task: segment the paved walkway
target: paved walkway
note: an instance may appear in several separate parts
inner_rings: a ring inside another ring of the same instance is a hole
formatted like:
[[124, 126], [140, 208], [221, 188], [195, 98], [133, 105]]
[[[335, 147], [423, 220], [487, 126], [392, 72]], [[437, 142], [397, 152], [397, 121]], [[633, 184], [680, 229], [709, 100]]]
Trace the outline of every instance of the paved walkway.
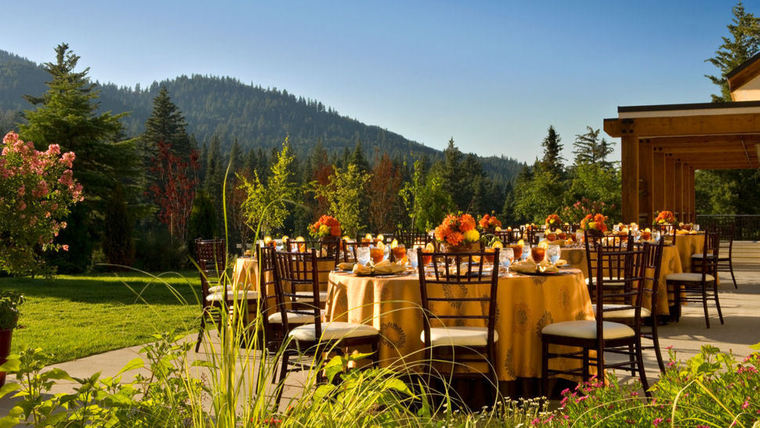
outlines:
[[[715, 309], [711, 307], [711, 329], [705, 328], [702, 306], [693, 304], [683, 307], [682, 317], [679, 323], [671, 323], [660, 328], [661, 345], [665, 354], [664, 346], [672, 346], [678, 354], [679, 359], [685, 359], [695, 355], [703, 344], [711, 344], [725, 351], [732, 351], [735, 355], [743, 357], [751, 353], [750, 345], [760, 342], [760, 271], [737, 272], [739, 288], [735, 289], [730, 281], [723, 281], [720, 298], [726, 324], [720, 325]], [[113, 376], [127, 363], [133, 359], [142, 356], [138, 353], [142, 346], [136, 346], [103, 353], [51, 366], [66, 370], [72, 377], [86, 377], [99, 370], [103, 376]], [[303, 382], [303, 377], [297, 374], [289, 375], [285, 394], [286, 398], [297, 394], [299, 390], [299, 382]], [[645, 357], [648, 375], [653, 379], [658, 373], [656, 361], [653, 351], [647, 351]], [[191, 359], [207, 359], [210, 344], [204, 343], [205, 350], [196, 354], [191, 351], [189, 355]], [[0, 400], [0, 415], [5, 415], [12, 404], [7, 397]], [[73, 384], [63, 382], [53, 392], [70, 392]], [[194, 341], [196, 336], [192, 334], [183, 339]], [[625, 373], [618, 372], [622, 377]]]

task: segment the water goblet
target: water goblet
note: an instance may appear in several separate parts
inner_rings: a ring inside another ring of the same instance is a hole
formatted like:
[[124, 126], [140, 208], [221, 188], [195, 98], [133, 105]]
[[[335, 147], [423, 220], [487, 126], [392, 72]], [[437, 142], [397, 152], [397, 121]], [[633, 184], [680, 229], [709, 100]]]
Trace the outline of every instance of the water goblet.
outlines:
[[417, 269], [418, 265], [417, 250], [418, 249], [414, 248], [413, 251], [407, 252], [406, 255], [407, 259], [409, 263], [412, 268]]
[[556, 264], [560, 257], [560, 247], [557, 245], [550, 245], [547, 250], [547, 255], [552, 265]]
[[499, 262], [502, 268], [508, 269], [514, 260], [514, 252], [512, 248], [504, 248], [500, 250], [499, 257]]
[[523, 248], [521, 261], [522, 260], [527, 260], [531, 252], [531, 250], [530, 245], [526, 244]]
[[700, 225], [698, 224], [694, 224], [694, 230], [697, 232], [701, 231], [700, 230]]
[[370, 248], [365, 246], [359, 246], [356, 250], [357, 258], [357, 262], [360, 264], [365, 265], [365, 266], [369, 264], [370, 256]]

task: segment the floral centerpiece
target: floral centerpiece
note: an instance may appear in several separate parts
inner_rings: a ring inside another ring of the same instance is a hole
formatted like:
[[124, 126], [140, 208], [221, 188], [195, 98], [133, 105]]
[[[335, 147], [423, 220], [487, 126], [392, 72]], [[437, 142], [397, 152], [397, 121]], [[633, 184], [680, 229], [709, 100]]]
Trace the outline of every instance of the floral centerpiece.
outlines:
[[672, 225], [676, 223], [676, 218], [672, 211], [660, 211], [652, 224], [657, 225]]
[[562, 223], [561, 218], [556, 214], [551, 214], [546, 218], [545, 222], [547, 231], [548, 230], [555, 230], [561, 227]]
[[493, 234], [501, 228], [502, 224], [494, 215], [486, 214], [479, 220], [478, 224], [483, 233]]
[[341, 226], [337, 219], [331, 216], [326, 215], [322, 215], [317, 221], [309, 226], [309, 231], [312, 236], [319, 239], [332, 238], [339, 238], [341, 235]]
[[436, 241], [443, 245], [449, 251], [473, 251], [477, 250], [479, 245], [480, 235], [476, 228], [476, 224], [474, 218], [468, 214], [458, 215], [448, 214], [435, 230], [434, 234]]
[[73, 163], [76, 157], [73, 152], [61, 153], [60, 147], [55, 144], [49, 145], [46, 151], [36, 151], [32, 142], [23, 142], [16, 133], [10, 132], [3, 139], [0, 159], [0, 270], [13, 274], [24, 275], [49, 272], [44, 266], [42, 252], [50, 250], [55, 251], [61, 250], [68, 251], [68, 245], [54, 242], [60, 231], [68, 226], [63, 220], [70, 213], [69, 208], [84, 199], [82, 187], [73, 177]]
[[598, 212], [597, 214], [589, 214], [584, 217], [580, 222], [580, 226], [582, 230], [587, 231], [593, 234], [602, 234], [607, 231], [607, 227], [605, 222], [608, 218]]

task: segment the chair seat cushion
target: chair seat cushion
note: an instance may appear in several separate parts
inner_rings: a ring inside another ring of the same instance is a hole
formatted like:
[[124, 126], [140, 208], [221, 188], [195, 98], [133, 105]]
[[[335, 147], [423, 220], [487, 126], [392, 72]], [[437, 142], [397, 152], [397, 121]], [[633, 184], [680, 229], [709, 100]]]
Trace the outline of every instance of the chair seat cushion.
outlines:
[[[486, 346], [488, 330], [486, 327], [442, 327], [438, 328], [431, 328], [431, 344], [433, 347], [440, 346]], [[425, 332], [423, 331], [420, 336], [420, 340], [425, 343]], [[498, 332], [494, 331], [494, 342], [498, 341]]]
[[[576, 338], [583, 339], [593, 339], [597, 338], [597, 326], [595, 320], [577, 320], [575, 321], [567, 321], [550, 324], [542, 329], [542, 334]], [[603, 321], [603, 337], [605, 340], [625, 338], [634, 336], [635, 332], [632, 328], [624, 324], [615, 322]]]
[[[314, 323], [314, 317], [315, 316], [298, 312], [287, 312], [288, 324], [299, 324]], [[268, 322], [274, 324], [282, 324], [282, 314], [278, 311], [268, 316]], [[320, 310], [322, 318], [324, 318], [325, 310]]]
[[[258, 299], [258, 292], [253, 290], [239, 290], [237, 293], [237, 300], [254, 300]], [[223, 292], [216, 292], [208, 295], [205, 299], [209, 302], [217, 302], [222, 300]], [[231, 302], [234, 298], [234, 294], [232, 290], [228, 290], [227, 295], [227, 300]]]
[[[700, 259], [704, 258], [705, 255], [702, 253], [696, 253], [691, 255], [691, 258], [696, 259]], [[713, 254], [707, 254], [707, 258], [714, 258]]]
[[[635, 318], [635, 309], [631, 305], [619, 304], [604, 304], [603, 309], [605, 310], [603, 314], [604, 318]], [[641, 310], [641, 317], [647, 317], [651, 316], [651, 312], [649, 309], [642, 307]], [[592, 307], [595, 314], [597, 309], [597, 305], [593, 303]]]
[[[297, 291], [295, 300], [299, 302], [306, 302], [313, 301], [313, 292], [309, 291]], [[319, 302], [326, 302], [328, 293], [325, 291], [319, 291]]]
[[[689, 282], [702, 282], [702, 273], [675, 273], [673, 274], [668, 274], [666, 277], [666, 281]], [[708, 274], [704, 276], [706, 281], [714, 281], [715, 279], [712, 275]]]
[[[369, 325], [344, 322], [330, 322], [321, 324], [322, 330], [322, 340], [337, 340], [350, 338], [367, 337], [379, 335], [379, 330], [374, 327]], [[308, 341], [313, 342], [317, 340], [315, 329], [315, 324], [307, 324], [296, 327], [289, 332], [289, 336], [298, 341]]]
[[[615, 282], [622, 283], [624, 282], [623, 279], [614, 278], [608, 277], [604, 277], [603, 280], [605, 283], [610, 282]], [[589, 278], [585, 278], [585, 282], [587, 286], [589, 283]], [[593, 280], [596, 280], [596, 277], [594, 277]]]

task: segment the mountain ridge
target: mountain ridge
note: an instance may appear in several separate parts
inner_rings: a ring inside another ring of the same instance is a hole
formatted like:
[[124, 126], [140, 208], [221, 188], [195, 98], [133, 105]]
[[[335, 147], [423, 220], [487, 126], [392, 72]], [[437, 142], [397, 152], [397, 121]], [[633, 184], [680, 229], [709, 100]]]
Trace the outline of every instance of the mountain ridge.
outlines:
[[[236, 139], [244, 151], [255, 146], [266, 150], [279, 146], [285, 137], [289, 136], [292, 147], [298, 156], [306, 155], [314, 144], [321, 141], [328, 152], [335, 154], [354, 147], [357, 141], [361, 141], [366, 153], [373, 159], [376, 148], [380, 153], [387, 152], [392, 156], [410, 160], [424, 156], [436, 159], [442, 156], [442, 151], [408, 139], [399, 134], [376, 125], [370, 125], [344, 115], [316, 100], [295, 96], [287, 91], [246, 84], [236, 78], [191, 74], [155, 82], [145, 89], [120, 86], [106, 82], [98, 82], [100, 110], [116, 113], [129, 112], [122, 120], [127, 136], [137, 136], [143, 132], [145, 121], [151, 113], [153, 99], [162, 85], [166, 87], [173, 101], [182, 112], [188, 124], [188, 131], [200, 142], [206, 142], [213, 136], [218, 136], [227, 151]], [[0, 132], [23, 119], [19, 112], [33, 107], [22, 97], [27, 94], [40, 95], [47, 89], [45, 82], [50, 78], [42, 66], [18, 55], [0, 49]], [[512, 180], [523, 167], [523, 163], [505, 156], [478, 156], [487, 175], [503, 182]]]

